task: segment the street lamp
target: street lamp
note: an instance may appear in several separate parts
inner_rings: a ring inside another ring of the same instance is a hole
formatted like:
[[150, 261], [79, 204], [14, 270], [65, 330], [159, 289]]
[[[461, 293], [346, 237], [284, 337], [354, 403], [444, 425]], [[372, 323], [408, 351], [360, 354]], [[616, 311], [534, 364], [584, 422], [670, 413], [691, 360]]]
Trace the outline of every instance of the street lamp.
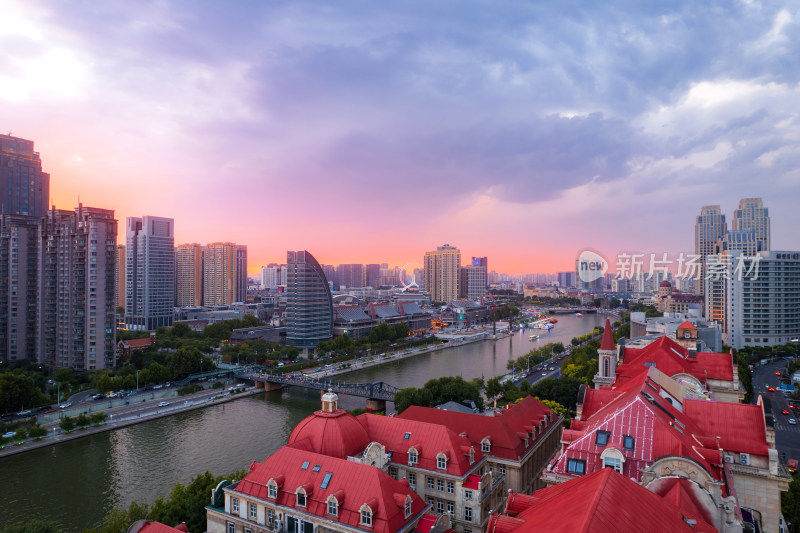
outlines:
[[141, 372], [137, 370], [136, 373], [136, 388], [138, 394], [139, 388], [139, 372]]

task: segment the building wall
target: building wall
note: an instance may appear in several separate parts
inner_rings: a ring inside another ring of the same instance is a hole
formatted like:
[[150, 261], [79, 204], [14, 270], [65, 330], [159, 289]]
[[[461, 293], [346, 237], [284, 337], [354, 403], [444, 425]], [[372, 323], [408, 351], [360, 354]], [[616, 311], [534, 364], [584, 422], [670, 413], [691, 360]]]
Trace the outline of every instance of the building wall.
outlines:
[[122, 307], [124, 310], [125, 302], [125, 283], [126, 279], [125, 268], [126, 263], [125, 259], [126, 253], [126, 245], [117, 245], [117, 270], [116, 279], [117, 307]]
[[784, 477], [780, 477], [769, 475], [764, 468], [748, 467], [735, 464], [731, 469], [738, 502], [740, 507], [757, 510], [761, 513], [762, 523], [764, 533], [776, 533], [780, 532], [779, 521], [781, 515], [780, 500], [780, 491], [787, 491], [791, 479], [788, 475]]
[[6, 135], [0, 135], [0, 214], [7, 214], [29, 216], [40, 218], [46, 216], [49, 198], [49, 174], [42, 172], [42, 166], [38, 151], [34, 151], [34, 145], [32, 141]]
[[458, 298], [460, 286], [461, 255], [459, 249], [446, 244], [439, 247], [435, 251], [427, 252], [424, 259], [424, 282], [425, 290], [431, 294], [432, 301], [437, 302], [448, 303]]
[[331, 293], [327, 280], [319, 264], [308, 251], [288, 251], [287, 256], [287, 308], [286, 312], [287, 344], [301, 348], [314, 348], [318, 342], [333, 338], [333, 309]]
[[[696, 219], [695, 230], [695, 254], [702, 258], [715, 253], [715, 247], [717, 242], [727, 231], [727, 225], [725, 217], [722, 213], [719, 205], [702, 206], [700, 214]], [[703, 295], [705, 294], [705, 287], [703, 283], [697, 283], [695, 289], [697, 293]], [[700, 280], [705, 279], [705, 272], [704, 259], [701, 259]]]

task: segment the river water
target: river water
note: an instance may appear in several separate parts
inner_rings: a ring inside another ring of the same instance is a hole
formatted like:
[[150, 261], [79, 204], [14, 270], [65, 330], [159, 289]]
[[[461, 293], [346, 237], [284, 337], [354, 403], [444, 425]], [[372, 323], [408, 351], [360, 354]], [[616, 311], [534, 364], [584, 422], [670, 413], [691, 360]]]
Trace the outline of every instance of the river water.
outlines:
[[[292, 388], [243, 398], [228, 403], [182, 413], [0, 459], [0, 525], [21, 523], [33, 518], [51, 520], [68, 533], [98, 526], [111, 507], [126, 507], [133, 501], [148, 503], [160, 496], [166, 497], [176, 482], [186, 483], [196, 474], [209, 471], [215, 475], [224, 475], [249, 466], [254, 460], [261, 461], [286, 443], [294, 425], [319, 408], [319, 391]], [[477, 377], [489, 378], [506, 373], [507, 362], [549, 342], [569, 343], [572, 338], [587, 333], [605, 321], [605, 316], [589, 314], [581, 318], [560, 314], [556, 327], [548, 334], [545, 330], [526, 330], [496, 341], [489, 340], [436, 351], [343, 375], [341, 381], [360, 382], [384, 381], [398, 387], [418, 386], [435, 377], [459, 375], [468, 380]], [[365, 406], [363, 398], [341, 397], [340, 407], [347, 409]], [[531, 342], [528, 336], [535, 332], [542, 338]]]

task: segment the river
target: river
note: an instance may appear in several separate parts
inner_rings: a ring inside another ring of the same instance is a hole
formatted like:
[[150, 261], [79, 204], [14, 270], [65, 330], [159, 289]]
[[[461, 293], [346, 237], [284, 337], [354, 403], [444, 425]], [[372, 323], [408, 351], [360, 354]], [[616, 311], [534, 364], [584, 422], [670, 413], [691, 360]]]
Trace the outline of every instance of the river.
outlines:
[[[69, 533], [100, 525], [104, 516], [112, 507], [127, 507], [132, 501], [151, 502], [161, 496], [166, 497], [176, 482], [186, 483], [196, 474], [209, 471], [215, 475], [224, 475], [249, 466], [254, 460], [261, 461], [287, 442], [290, 432], [298, 422], [319, 408], [319, 391], [293, 388], [244, 398], [204, 409], [198, 409], [0, 459], [0, 525], [21, 523], [33, 518], [50, 520]], [[560, 314], [556, 327], [548, 334], [545, 330], [526, 330], [496, 341], [489, 340], [436, 351], [343, 375], [341, 381], [359, 382], [384, 381], [398, 387], [418, 386], [435, 377], [459, 375], [468, 380], [477, 377], [489, 378], [506, 373], [507, 362], [549, 342], [569, 343], [572, 338], [586, 333], [605, 322], [605, 315], [588, 314], [582, 318]], [[340, 406], [347, 409], [365, 406], [363, 398], [341, 397]], [[527, 338], [533, 331], [542, 336], [537, 342]]]

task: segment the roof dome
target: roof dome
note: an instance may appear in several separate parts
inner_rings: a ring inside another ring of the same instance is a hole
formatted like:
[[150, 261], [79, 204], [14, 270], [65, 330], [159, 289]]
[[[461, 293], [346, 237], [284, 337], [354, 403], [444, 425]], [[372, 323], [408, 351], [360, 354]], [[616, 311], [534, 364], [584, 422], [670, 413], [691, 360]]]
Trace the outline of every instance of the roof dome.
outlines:
[[337, 396], [329, 391], [322, 396], [323, 409], [306, 418], [295, 427], [288, 440], [289, 445], [304, 441], [311, 451], [325, 455], [344, 459], [350, 456], [354, 456], [363, 452], [371, 441], [365, 429], [354, 416], [337, 407]]
[[672, 286], [670, 282], [666, 280], [665, 280], [661, 282], [659, 286], [662, 287], [669, 287], [671, 288]]

